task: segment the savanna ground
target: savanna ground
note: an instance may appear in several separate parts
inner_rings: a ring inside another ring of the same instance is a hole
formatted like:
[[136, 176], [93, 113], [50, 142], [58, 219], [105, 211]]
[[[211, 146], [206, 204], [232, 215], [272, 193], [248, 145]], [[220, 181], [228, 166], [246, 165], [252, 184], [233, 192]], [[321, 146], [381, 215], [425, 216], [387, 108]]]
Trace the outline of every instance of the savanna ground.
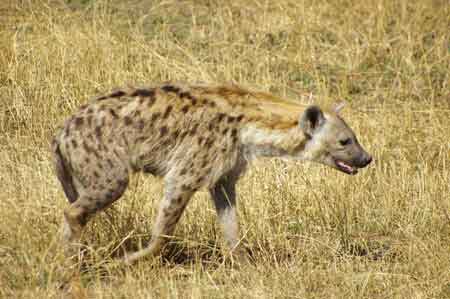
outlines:
[[93, 298], [450, 298], [450, 4], [446, 0], [400, 1], [326, 1], [322, 0], [240, 1], [21, 1], [3, 0], [0, 7], [0, 298], [57, 298], [64, 294], [57, 287], [61, 261], [57, 236], [66, 200], [53, 172], [49, 149], [49, 141], [58, 124], [80, 105], [93, 96], [121, 85], [172, 80], [217, 82], [232, 82], [304, 101], [314, 100], [329, 103], [343, 98], [349, 103], [343, 113], [368, 151], [374, 155], [375, 162], [356, 176], [347, 176], [319, 165], [273, 161], [259, 161], [239, 183], [239, 206], [243, 240], [253, 262], [236, 267], [228, 263], [213, 207], [206, 192], [197, 193], [176, 230], [176, 235], [160, 258], [140, 262], [131, 267], [118, 266], [112, 257], [149, 240], [154, 215], [162, 190], [161, 182], [150, 176], [135, 176], [124, 198], [90, 222], [84, 236], [87, 251], [80, 279], [83, 294]]

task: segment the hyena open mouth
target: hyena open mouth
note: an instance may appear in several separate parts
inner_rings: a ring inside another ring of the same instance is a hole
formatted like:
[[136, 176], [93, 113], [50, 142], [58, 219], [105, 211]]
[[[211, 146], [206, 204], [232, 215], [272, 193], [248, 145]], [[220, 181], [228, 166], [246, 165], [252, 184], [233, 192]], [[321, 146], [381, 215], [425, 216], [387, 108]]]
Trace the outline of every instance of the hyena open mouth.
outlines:
[[349, 174], [354, 175], [358, 173], [358, 169], [355, 167], [351, 166], [345, 162], [341, 160], [334, 158], [334, 162], [337, 168], [343, 172]]

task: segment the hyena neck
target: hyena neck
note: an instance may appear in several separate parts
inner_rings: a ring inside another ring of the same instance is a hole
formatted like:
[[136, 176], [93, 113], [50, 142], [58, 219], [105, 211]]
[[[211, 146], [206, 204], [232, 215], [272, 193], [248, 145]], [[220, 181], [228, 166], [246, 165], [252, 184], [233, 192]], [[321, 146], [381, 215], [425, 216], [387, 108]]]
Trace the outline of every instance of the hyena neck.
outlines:
[[241, 133], [241, 139], [247, 153], [251, 158], [264, 157], [290, 157], [302, 160], [307, 139], [298, 127], [294, 127], [286, 130], [275, 130], [251, 126], [250, 127], [244, 128]]

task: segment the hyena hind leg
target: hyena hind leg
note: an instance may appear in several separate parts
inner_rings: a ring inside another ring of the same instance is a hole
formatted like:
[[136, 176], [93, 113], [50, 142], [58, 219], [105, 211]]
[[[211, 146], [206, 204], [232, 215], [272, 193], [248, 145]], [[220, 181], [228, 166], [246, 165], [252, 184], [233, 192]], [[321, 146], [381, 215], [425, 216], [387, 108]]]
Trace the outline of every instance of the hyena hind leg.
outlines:
[[[99, 179], [96, 184], [94, 180], [90, 181], [92, 185], [80, 191], [80, 196], [77, 200], [64, 210], [64, 218], [62, 232], [62, 237], [66, 246], [76, 243], [79, 243], [82, 231], [91, 216], [92, 216], [97, 212], [106, 208], [122, 196], [128, 185], [128, 173], [124, 172], [120, 175], [114, 172], [114, 178], [99, 178]], [[104, 184], [99, 182], [108, 182], [107, 186]], [[103, 188], [96, 187], [98, 186], [103, 186]]]

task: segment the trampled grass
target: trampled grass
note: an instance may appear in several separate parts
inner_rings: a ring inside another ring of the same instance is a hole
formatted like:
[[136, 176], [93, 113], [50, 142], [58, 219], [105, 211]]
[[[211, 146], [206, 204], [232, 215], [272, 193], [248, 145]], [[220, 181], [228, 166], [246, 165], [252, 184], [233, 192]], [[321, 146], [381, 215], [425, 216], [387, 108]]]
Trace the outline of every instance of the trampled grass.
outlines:
[[227, 1], [22, 1], [6, 0], [0, 6], [0, 298], [58, 298], [64, 294], [57, 288], [59, 265], [57, 234], [66, 200], [53, 172], [50, 158], [49, 141], [57, 125], [90, 97], [121, 85], [172, 80], [218, 82], [232, 82], [304, 101], [330, 102], [343, 99], [349, 103], [343, 114], [375, 161], [370, 167], [351, 177], [318, 165], [267, 160], [257, 162], [239, 184], [239, 209], [243, 243], [252, 259], [251, 264], [235, 267], [224, 261], [224, 245], [207, 192], [199, 192], [192, 201], [177, 228], [174, 240], [168, 245], [161, 258], [143, 261], [131, 267], [117, 266], [112, 257], [120, 253], [121, 246], [135, 247], [148, 241], [155, 211], [162, 189], [162, 182], [150, 176], [135, 176], [124, 198], [90, 222], [84, 236], [87, 252], [78, 294], [96, 298], [450, 298], [450, 6], [447, 1], [349, 1]]

